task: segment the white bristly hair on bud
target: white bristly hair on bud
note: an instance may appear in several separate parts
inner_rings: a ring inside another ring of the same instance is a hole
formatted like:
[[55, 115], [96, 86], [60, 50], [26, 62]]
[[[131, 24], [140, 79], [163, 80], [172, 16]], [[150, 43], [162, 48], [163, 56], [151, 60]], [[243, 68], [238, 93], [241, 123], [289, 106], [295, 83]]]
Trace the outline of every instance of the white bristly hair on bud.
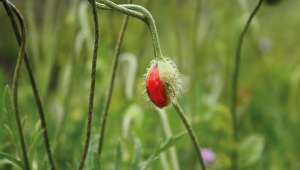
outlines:
[[182, 89], [182, 83], [181, 76], [176, 65], [174, 61], [173, 61], [169, 58], [165, 58], [158, 60], [158, 66], [160, 73], [161, 78], [165, 83], [167, 86], [168, 94], [171, 99], [178, 97], [181, 93]]
[[[182, 81], [180, 72], [178, 70], [177, 66], [174, 61], [169, 58], [162, 58], [158, 59], [155, 59], [151, 61], [149, 67], [148, 67], [146, 72], [144, 75], [145, 80], [146, 80], [150, 71], [152, 67], [155, 63], [159, 66], [158, 67], [160, 74], [161, 79], [166, 85], [167, 90], [169, 98], [172, 100], [180, 96], [182, 91]], [[145, 91], [144, 93], [147, 97], [146, 86], [145, 81], [144, 82]]]

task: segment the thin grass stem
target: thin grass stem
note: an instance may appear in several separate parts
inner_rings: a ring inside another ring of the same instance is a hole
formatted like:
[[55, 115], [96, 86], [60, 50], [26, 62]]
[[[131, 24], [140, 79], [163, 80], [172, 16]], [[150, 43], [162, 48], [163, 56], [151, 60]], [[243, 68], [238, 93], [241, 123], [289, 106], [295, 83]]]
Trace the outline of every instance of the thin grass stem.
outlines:
[[[110, 82], [108, 91], [104, 108], [102, 115], [100, 132], [100, 136], [98, 146], [98, 155], [99, 159], [101, 158], [102, 150], [105, 137], [106, 124], [107, 116], [108, 118], [108, 113], [111, 102], [114, 85], [115, 80], [116, 76], [117, 69], [119, 61], [119, 57], [125, 34], [128, 24], [129, 18], [127, 14], [123, 19], [121, 29], [119, 33], [119, 34], [116, 46], [115, 47], [113, 59], [114, 59], [110, 78]], [[129, 2], [130, 4], [132, 0], [129, 0]]]
[[4, 5], [8, 5], [8, 10], [12, 13], [12, 17], [14, 17], [13, 15], [15, 15], [18, 21], [20, 27], [22, 40], [21, 40], [20, 44], [20, 48], [18, 52], [18, 55], [16, 64], [13, 75], [12, 89], [13, 91], [13, 101], [15, 112], [16, 121], [17, 127], [19, 133], [19, 137], [21, 145], [23, 157], [24, 169], [28, 170], [30, 169], [30, 165], [28, 155], [25, 139], [21, 120], [19, 110], [18, 91], [18, 87], [20, 71], [22, 63], [24, 56], [26, 44], [26, 34], [24, 20], [22, 15], [19, 11], [13, 4], [8, 1], [3, 1]]
[[99, 26], [97, 13], [96, 8], [96, 1], [94, 0], [89, 0], [90, 3], [92, 7], [93, 18], [94, 24], [95, 35], [94, 46], [92, 62], [91, 80], [90, 89], [89, 99], [88, 114], [88, 120], [86, 130], [86, 136], [85, 140], [83, 153], [81, 159], [79, 167], [79, 170], [83, 170], [88, 151], [89, 150], [92, 127], [93, 118], [94, 112], [93, 114], [94, 104], [95, 86], [96, 80], [96, 76], [97, 58], [99, 42]]
[[237, 110], [237, 98], [238, 84], [238, 80], [240, 72], [240, 67], [241, 53], [244, 40], [244, 38], [248, 30], [251, 23], [251, 22], [259, 10], [263, 2], [263, 0], [259, 0], [256, 6], [252, 12], [251, 13], [239, 37], [239, 38], [236, 50], [234, 68], [232, 80], [232, 87], [231, 104], [230, 109], [232, 116], [232, 122], [233, 136], [234, 148], [232, 152], [231, 159], [231, 169], [233, 170], [237, 170], [239, 169], [238, 160], [238, 152], [236, 147], [239, 141], [238, 121]]
[[[31, 66], [30, 65], [29, 58], [27, 54], [26, 49], [24, 49], [24, 58], [26, 69], [28, 73], [31, 86], [34, 95], [35, 101], [37, 106], [43, 132], [43, 137], [46, 150], [47, 154], [50, 164], [52, 170], [55, 170], [55, 165], [50, 146], [50, 142], [49, 142], [47, 125], [46, 123], [44, 111], [41, 99], [39, 93], [36, 83]], [[9, 6], [14, 5], [9, 2], [10, 1], [3, 0], [2, 2], [4, 6], [8, 16], [9, 16], [11, 24], [17, 40], [17, 41], [20, 47], [21, 46], [23, 39], [21, 34], [18, 29], [17, 22], [15, 19]]]
[[[159, 114], [162, 124], [164, 132], [167, 138], [169, 138], [173, 136], [173, 135], [170, 124], [167, 114], [167, 112], [163, 109], [158, 109], [158, 108], [156, 109]], [[172, 169], [173, 170], [180, 170], [180, 168], [177, 156], [176, 148], [173, 145], [169, 150], [169, 154], [171, 159]]]

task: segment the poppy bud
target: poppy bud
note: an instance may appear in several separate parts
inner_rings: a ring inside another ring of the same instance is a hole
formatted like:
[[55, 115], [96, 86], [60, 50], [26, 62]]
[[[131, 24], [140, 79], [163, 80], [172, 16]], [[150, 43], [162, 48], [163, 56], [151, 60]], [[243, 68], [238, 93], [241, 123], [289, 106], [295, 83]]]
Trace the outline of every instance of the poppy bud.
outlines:
[[179, 95], [180, 91], [181, 82], [179, 77], [179, 73], [177, 68], [174, 62], [173, 62], [169, 59], [164, 58], [164, 59], [153, 60], [150, 65], [149, 69], [146, 75], [146, 89], [148, 96], [154, 105], [155, 105], [160, 108], [162, 108], [168, 105], [175, 97]]

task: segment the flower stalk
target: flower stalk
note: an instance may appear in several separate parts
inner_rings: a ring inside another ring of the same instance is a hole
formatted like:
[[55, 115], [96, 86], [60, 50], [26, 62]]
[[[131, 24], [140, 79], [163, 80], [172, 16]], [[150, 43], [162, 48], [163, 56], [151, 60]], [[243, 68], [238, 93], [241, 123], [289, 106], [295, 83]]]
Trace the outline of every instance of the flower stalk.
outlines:
[[[163, 57], [162, 50], [161, 50], [159, 38], [157, 29], [155, 24], [155, 20], [153, 18], [151, 14], [148, 10], [141, 6], [132, 4], [126, 4], [118, 5], [108, 0], [101, 0], [99, 1], [104, 4], [97, 3], [97, 7], [99, 8], [109, 10], [116, 10], [120, 12], [137, 18], [145, 22], [148, 26], [151, 33], [154, 51], [155, 59], [159, 59], [158, 58], [162, 59]], [[195, 147], [197, 149], [198, 155], [202, 169], [205, 170], [205, 166], [202, 157], [200, 147], [198, 143], [197, 139], [191, 126], [188, 122], [182, 109], [178, 103], [174, 101], [172, 101], [172, 103], [174, 107], [180, 116], [180, 117], [189, 133]]]
[[153, 45], [155, 58], [158, 59], [158, 58], [162, 58], [163, 56], [161, 48], [160, 43], [158, 32], [156, 26], [155, 21], [151, 13], [145, 8], [139, 5], [133, 4], [125, 4], [123, 6], [129, 9], [135, 10], [141, 12], [145, 16], [145, 20], [144, 21], [148, 26], [151, 33]]
[[[105, 137], [106, 122], [108, 115], [109, 108], [111, 103], [112, 96], [117, 69], [118, 66], [120, 53], [123, 42], [128, 24], [129, 18], [127, 14], [123, 19], [121, 29], [119, 33], [118, 39], [116, 44], [113, 57], [114, 61], [113, 60], [113, 65], [110, 78], [111, 78], [105, 104], [101, 119], [101, 124], [98, 147], [98, 157], [101, 158], [102, 150]], [[128, 2], [130, 3], [132, 1], [131, 0]]]
[[142, 6], [134, 4], [123, 4], [119, 5], [112, 2], [108, 0], [100, 0], [101, 3], [98, 3], [96, 4], [98, 8], [102, 9], [111, 10], [116, 10], [127, 15], [137, 18], [141, 20], [146, 23], [149, 29], [151, 34], [154, 51], [154, 55], [156, 59], [164, 57], [163, 56], [161, 48], [157, 29], [156, 26], [155, 21], [152, 15], [147, 9]]
[[232, 119], [233, 138], [234, 148], [231, 157], [231, 169], [233, 170], [237, 170], [239, 169], [238, 160], [238, 153], [237, 148], [236, 148], [239, 141], [239, 137], [238, 124], [239, 122], [237, 112], [237, 98], [238, 84], [238, 80], [240, 72], [240, 67], [241, 53], [244, 40], [244, 38], [246, 34], [253, 19], [259, 10], [263, 2], [263, 0], [259, 0], [256, 6], [252, 12], [251, 13], [239, 37], [239, 38], [236, 51], [234, 67], [233, 75], [232, 80], [232, 87], [231, 104], [230, 108]]
[[[165, 135], [168, 138], [172, 137], [173, 135], [169, 121], [167, 114], [167, 112], [163, 109], [156, 109], [159, 114], [163, 128]], [[172, 168], [174, 168], [171, 170], [180, 170], [180, 168], [177, 156], [176, 148], [174, 146], [169, 149], [169, 153], [171, 161]]]
[[182, 108], [179, 103], [175, 100], [172, 103], [172, 104], [179, 116], [185, 127], [186, 128], [191, 139], [198, 157], [202, 170], [205, 170], [206, 168], [201, 152], [201, 149], [198, 141], [194, 131], [187, 118]]
[[88, 119], [86, 132], [86, 136], [85, 140], [83, 153], [81, 159], [79, 167], [79, 170], [83, 170], [85, 163], [90, 144], [90, 140], [92, 131], [92, 125], [94, 113], [93, 114], [94, 104], [95, 89], [96, 77], [97, 57], [98, 52], [99, 40], [99, 26], [97, 13], [96, 8], [96, 1], [94, 0], [89, 0], [90, 3], [92, 7], [92, 11], [93, 15], [94, 26], [95, 36], [93, 53], [92, 62], [91, 80], [90, 89], [89, 99], [88, 114]]
[[[35, 101], [37, 106], [42, 128], [44, 142], [47, 154], [50, 164], [52, 170], [55, 170], [55, 165], [51, 150], [50, 145], [48, 134], [48, 130], [45, 118], [44, 109], [42, 103], [36, 83], [31, 66], [30, 65], [29, 58], [26, 52], [26, 33], [22, 15], [21, 14], [18, 10], [10, 1], [6, 0], [2, 0], [3, 5], [10, 20], [16, 39], [20, 47], [24, 46], [25, 47], [21, 48], [23, 51], [20, 57], [25, 60], [25, 66], [28, 73], [31, 86], [34, 95]], [[25, 151], [26, 148], [24, 138], [23, 140], [21, 136], [20, 140], [22, 144], [25, 170], [26, 169], [30, 169], [27, 156], [27, 151]], [[17, 100], [18, 92], [17, 94], [18, 78], [19, 70], [16, 70], [15, 81], [16, 81], [13, 89], [17, 90], [16, 91], [15, 102], [17, 106], [18, 106]], [[18, 23], [20, 21], [21, 33], [18, 27]], [[21, 132], [22, 128], [22, 126], [17, 125], [21, 128], [19, 128], [19, 132]], [[16, 61], [19, 62], [18, 67], [21, 67], [21, 61]], [[18, 114], [18, 107], [16, 109], [16, 117]], [[14, 13], [15, 14], [18, 20], [14, 17]]]
[[7, 4], [5, 5], [9, 5], [7, 10], [12, 10], [13, 14], [14, 15], [15, 15], [19, 23], [20, 28], [21, 32], [20, 35], [22, 39], [20, 43], [20, 48], [18, 52], [18, 55], [16, 64], [13, 75], [12, 89], [13, 91], [13, 101], [15, 112], [16, 121], [17, 127], [19, 133], [19, 137], [21, 145], [23, 157], [24, 169], [29, 170], [30, 168], [28, 154], [23, 131], [22, 124], [19, 111], [18, 91], [18, 87], [20, 71], [25, 52], [26, 44], [26, 34], [24, 21], [23, 17], [19, 11], [13, 4], [8, 1], [4, 1], [2, 2]]

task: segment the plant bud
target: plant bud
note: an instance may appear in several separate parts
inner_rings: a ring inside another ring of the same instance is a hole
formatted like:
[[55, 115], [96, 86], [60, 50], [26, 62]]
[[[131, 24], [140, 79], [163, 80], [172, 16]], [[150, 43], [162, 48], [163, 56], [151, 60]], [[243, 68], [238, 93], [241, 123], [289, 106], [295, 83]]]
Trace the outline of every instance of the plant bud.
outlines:
[[150, 65], [149, 69], [146, 75], [146, 89], [148, 96], [150, 99], [157, 107], [162, 108], [169, 105], [169, 104], [174, 98], [180, 94], [181, 85], [181, 81], [179, 77], [179, 73], [177, 68], [174, 62], [173, 62], [169, 59], [165, 58], [163, 59], [153, 60]]

